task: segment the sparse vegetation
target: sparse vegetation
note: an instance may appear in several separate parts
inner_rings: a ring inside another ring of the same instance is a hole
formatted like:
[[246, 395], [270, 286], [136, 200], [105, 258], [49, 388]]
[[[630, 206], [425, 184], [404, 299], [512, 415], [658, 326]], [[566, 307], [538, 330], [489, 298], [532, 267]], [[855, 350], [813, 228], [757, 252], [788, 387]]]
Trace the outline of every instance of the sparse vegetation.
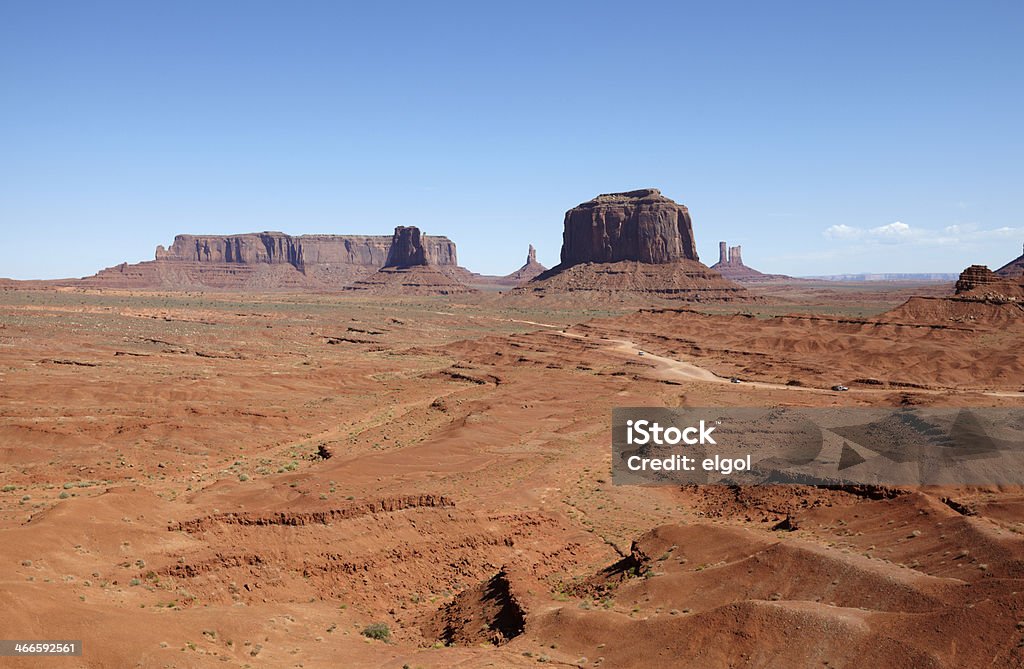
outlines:
[[373, 639], [387, 641], [390, 639], [391, 633], [389, 627], [386, 623], [379, 622], [377, 623], [373, 623], [365, 627], [362, 631], [363, 636]]
[[[401, 304], [405, 325], [381, 336], [381, 350], [321, 345], [318, 334], [349, 318], [342, 298], [288, 296], [266, 298], [204, 298], [199, 309], [134, 297], [90, 322], [119, 318], [117, 308], [139, 313], [111, 327], [117, 347], [149, 351], [152, 359], [111, 358], [87, 372], [96, 382], [138, 391], [141, 405], [105, 406], [89, 389], [55, 407], [29, 406], [24, 410], [63, 435], [81, 431], [105, 452], [54, 453], [41, 439], [33, 462], [7, 468], [2, 503], [12, 526], [37, 520], [68, 530], [65, 541], [92, 580], [74, 582], [60, 575], [69, 569], [44, 547], [15, 549], [7, 561], [15, 579], [73, 606], [85, 590], [97, 608], [122, 604], [145, 624], [168, 624], [168, 654], [194, 639], [207, 660], [219, 660], [229, 645], [212, 626], [233, 605], [288, 602], [293, 621], [276, 611], [270, 624], [261, 614], [247, 641], [240, 635], [233, 658], [257, 665], [276, 662], [338, 644], [365, 647], [364, 654], [412, 658], [413, 622], [449, 611], [466, 627], [457, 654], [494, 645], [485, 638], [504, 598], [562, 610], [569, 621], [656, 619], [683, 625], [696, 601], [676, 586], [750, 574], [748, 596], [822, 607], [872, 606], [843, 587], [814, 592], [765, 567], [773, 551], [751, 561], [730, 535], [714, 536], [715, 525], [754, 526], [759, 536], [767, 529], [754, 494], [720, 500], [701, 490], [665, 496], [611, 483], [606, 459], [594, 460], [591, 445], [606, 438], [606, 403], [650, 399], [660, 405], [701, 406], [701, 387], [664, 388], [642, 370], [619, 377], [622, 362], [601, 352], [616, 337], [632, 335], [595, 324], [575, 325], [571, 332], [591, 331], [586, 344], [554, 334], [522, 334], [539, 326], [509, 325], [500, 316], [559, 323], [615, 314], [521, 311], [493, 312], [476, 304], [438, 319], [442, 303]], [[924, 505], [927, 516], [887, 523], [880, 504], [817, 506], [827, 494], [806, 486], [810, 514], [797, 536], [846, 566], [855, 585], [857, 569], [875, 570], [898, 583], [917, 575], [900, 573], [895, 564], [983, 583], [985, 595], [998, 592], [1008, 558], [957, 530], [944, 507]], [[483, 451], [510, 449], [501, 467], [446, 472], [442, 481], [419, 472], [479, 425]], [[690, 359], [713, 353], [704, 334], [691, 341], [651, 328], [643, 345], [656, 354]], [[510, 652], [532, 656], [570, 667], [583, 650], [562, 631], [555, 652], [529, 630]], [[479, 581], [504, 561], [518, 562], [525, 573], [535, 558], [538, 580], [516, 579], [496, 598], [478, 599]], [[391, 512], [391, 496], [449, 492], [462, 508]], [[358, 459], [387, 448], [389, 464], [403, 461], [402, 449], [419, 441], [431, 444], [406, 467], [362, 469]], [[143, 344], [146, 334], [193, 349], [197, 342], [221, 352], [238, 345], [243, 360], [196, 359], [173, 344]], [[501, 378], [500, 392], [435, 376], [458, 361], [475, 377]], [[681, 523], [688, 527], [678, 540], [668, 530], [643, 546], [641, 561], [625, 559], [644, 530]], [[719, 553], [702, 545], [706, 536], [729, 547], [730, 567], [717, 577]], [[84, 535], [76, 524], [94, 516], [112, 524], [108, 534]], [[346, 541], [369, 527], [381, 534], [389, 551], [380, 555], [371, 541]], [[536, 494], [524, 505], [501, 491], [521, 489], [526, 476]], [[607, 666], [595, 639], [585, 647], [590, 666]], [[1018, 540], [1024, 524], [1005, 521], [995, 531]], [[112, 494], [101, 496], [88, 480], [114, 477]], [[214, 325], [163, 319], [177, 310]], [[166, 414], [151, 397], [170, 393], [176, 397]], [[188, 504], [151, 504], [148, 492], [169, 501], [179, 494]], [[711, 591], [696, 610], [711, 611], [719, 604]], [[336, 451], [333, 461], [312, 452], [325, 443]], [[446, 651], [436, 651], [434, 665], [459, 660]], [[788, 508], [787, 491], [763, 503]], [[788, 536], [769, 539], [786, 558]], [[678, 316], [681, 333], [701, 316]], [[218, 396], [206, 397], [205, 382], [217, 382]], [[13, 366], [2, 381], [23, 383]], [[91, 309], [109, 297], [83, 296]], [[308, 357], [316, 367], [297, 368], [297, 356]], [[600, 569], [619, 564], [606, 584]], [[791, 393], [813, 405], [813, 392]], [[773, 382], [782, 383], [791, 375], [787, 367]], [[94, 343], [77, 333], [71, 343]], [[56, 496], [77, 501], [61, 508]], [[37, 554], [34, 564], [16, 555]], [[756, 385], [741, 389], [755, 398]], [[224, 635], [240, 634], [233, 623]]]

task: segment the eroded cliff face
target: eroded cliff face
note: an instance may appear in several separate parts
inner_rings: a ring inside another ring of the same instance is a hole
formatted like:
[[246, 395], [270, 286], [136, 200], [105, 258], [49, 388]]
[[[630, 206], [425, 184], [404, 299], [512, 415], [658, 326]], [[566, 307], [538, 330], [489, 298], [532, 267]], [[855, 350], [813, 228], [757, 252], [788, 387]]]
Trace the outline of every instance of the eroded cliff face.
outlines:
[[964, 298], [1019, 302], [1024, 300], [1024, 275], [1010, 278], [1006, 278], [991, 271], [986, 265], [972, 265], [963, 271], [955, 285], [955, 293], [957, 297]]
[[985, 265], [972, 265], [961, 272], [960, 276], [955, 285], [955, 294], [961, 294], [968, 293], [978, 288], [996, 284], [1000, 282], [1000, 278], [995, 274]]
[[457, 275], [468, 272], [453, 265], [437, 265], [429, 258], [424, 241], [425, 237], [416, 226], [397, 226], [393, 235], [385, 264], [375, 272], [345, 287], [348, 291], [358, 291], [379, 295], [450, 295], [476, 292], [458, 280]]
[[518, 289], [520, 293], [540, 296], [570, 294], [576, 299], [589, 295], [594, 300], [623, 299], [631, 300], [655, 298], [699, 302], [751, 299], [746, 289], [726, 279], [698, 261], [691, 220], [687, 208], [662, 195], [658, 189], [649, 189], [600, 195], [569, 210], [565, 215], [561, 264], [538, 275]]
[[398, 226], [395, 230], [390, 246], [385, 267], [406, 267], [424, 265], [428, 264], [427, 256], [421, 233], [417, 227], [409, 226]]
[[[309, 266], [321, 265], [357, 265], [377, 269], [387, 263], [395, 236], [313, 235], [291, 236], [277, 231], [226, 236], [177, 235], [170, 248], [156, 247], [156, 261], [251, 265], [268, 264], [289, 264], [303, 272]], [[425, 261], [436, 265], [457, 265], [457, 256], [454, 243], [446, 237], [421, 235], [420, 239]]]
[[77, 281], [77, 285], [124, 288], [197, 289], [272, 291], [305, 291], [338, 290], [368, 276], [384, 267], [397, 240], [403, 249], [395, 249], [399, 256], [408, 257], [410, 253], [445, 272], [466, 272], [458, 267], [455, 244], [446, 237], [422, 235], [414, 228], [399, 228], [393, 236], [317, 235], [292, 236], [279, 232], [268, 232], [233, 235], [177, 235], [169, 248], [157, 247], [155, 260], [111, 267]]
[[687, 208], [662, 195], [658, 189], [651, 188], [635, 191], [600, 195], [569, 210], [565, 215], [561, 266], [565, 268], [582, 263], [606, 263], [628, 261], [652, 264], [666, 264], [681, 260], [698, 260], [690, 216]]

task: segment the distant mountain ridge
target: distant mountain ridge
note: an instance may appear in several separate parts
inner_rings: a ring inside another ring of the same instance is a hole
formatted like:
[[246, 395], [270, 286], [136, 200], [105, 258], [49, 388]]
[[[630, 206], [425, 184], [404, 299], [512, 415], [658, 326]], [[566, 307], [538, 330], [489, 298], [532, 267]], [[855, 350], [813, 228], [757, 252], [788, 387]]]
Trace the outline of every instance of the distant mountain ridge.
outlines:
[[832, 281], [863, 281], [867, 282], [874, 281], [956, 281], [959, 276], [959, 273], [860, 273], [856, 274], [847, 274], [825, 275], [805, 276], [799, 278]]

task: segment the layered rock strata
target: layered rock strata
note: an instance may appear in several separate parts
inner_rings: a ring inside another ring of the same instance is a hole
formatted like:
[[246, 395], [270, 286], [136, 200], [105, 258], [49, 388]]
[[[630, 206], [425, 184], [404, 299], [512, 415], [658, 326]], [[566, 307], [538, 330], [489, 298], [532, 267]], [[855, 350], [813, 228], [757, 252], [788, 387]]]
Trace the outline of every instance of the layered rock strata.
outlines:
[[476, 292], [471, 288], [458, 279], [465, 271], [453, 265], [439, 265], [429, 262], [420, 230], [413, 226], [400, 226], [395, 229], [386, 264], [377, 271], [347, 286], [345, 290], [380, 295], [449, 295]]
[[1008, 278], [992, 272], [986, 265], [972, 265], [963, 271], [955, 285], [955, 292], [958, 297], [1002, 301], [1018, 301], [1024, 298], [1024, 275]]
[[542, 296], [561, 293], [628, 296], [637, 295], [693, 301], [718, 301], [748, 298], [746, 290], [699, 262], [690, 215], [687, 208], [662, 195], [658, 189], [648, 189], [600, 195], [569, 210], [565, 215], [561, 264], [540, 274], [519, 291]]
[[459, 271], [455, 244], [447, 237], [422, 235], [414, 227], [399, 227], [392, 236], [335, 235], [309, 235], [293, 236], [278, 232], [269, 232], [222, 236], [177, 235], [169, 247], [158, 246], [153, 261], [111, 267], [73, 283], [93, 287], [128, 288], [270, 290], [336, 290], [368, 276], [386, 265], [427, 263], [454, 273]]
[[569, 210], [565, 214], [560, 266], [565, 267], [588, 262], [604, 263], [631, 261], [653, 264], [663, 264], [683, 260], [698, 260], [690, 216], [687, 208], [662, 195], [656, 187], [621, 193], [602, 194]]

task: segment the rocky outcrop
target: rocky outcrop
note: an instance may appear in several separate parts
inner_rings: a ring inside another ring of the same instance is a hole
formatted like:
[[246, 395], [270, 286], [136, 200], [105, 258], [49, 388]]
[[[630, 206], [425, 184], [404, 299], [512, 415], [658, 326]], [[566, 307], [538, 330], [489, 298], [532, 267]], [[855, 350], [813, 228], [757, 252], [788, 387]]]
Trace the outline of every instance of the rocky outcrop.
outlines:
[[726, 241], [719, 241], [719, 251], [720, 253], [719, 260], [716, 266], [725, 266], [729, 265], [744, 266], [742, 261], [741, 250], [741, 246], [727, 247]]
[[528, 253], [526, 262], [523, 267], [537, 266], [541, 266], [538, 262], [536, 258], [536, 250], [531, 243], [528, 247]]
[[504, 276], [486, 275], [470, 272], [461, 268], [441, 268], [444, 273], [468, 286], [487, 291], [498, 291], [514, 288], [528, 282], [548, 269], [537, 261], [535, 248], [530, 244], [525, 264], [514, 272]]
[[426, 620], [421, 629], [426, 637], [435, 639], [447, 646], [478, 646], [485, 644], [500, 646], [521, 635], [525, 631], [526, 613], [510, 582], [508, 572], [503, 569], [488, 580], [465, 589], [444, 605], [432, 616]]
[[986, 265], [972, 265], [963, 271], [955, 285], [956, 295], [961, 297], [1000, 301], [1017, 301], [1024, 297], [1024, 275], [1012, 278], [1006, 278], [991, 271]]
[[[209, 236], [177, 235], [170, 248], [156, 247], [156, 261], [195, 262], [205, 264], [289, 264], [301, 271], [316, 265], [360, 265], [376, 269], [387, 264], [392, 246], [398, 236], [397, 231], [395, 236], [312, 235], [291, 236], [277, 231], [226, 236]], [[436, 265], [458, 265], [455, 244], [445, 236], [423, 236], [421, 240], [424, 260]]]
[[583, 263], [605, 263], [627, 261], [655, 264], [663, 264], [683, 260], [698, 260], [690, 216], [687, 208], [662, 195], [658, 189], [650, 188], [622, 193], [602, 194], [569, 210], [565, 215], [560, 267], [564, 268]]
[[421, 235], [417, 228], [400, 228], [391, 236], [320, 235], [291, 236], [280, 232], [269, 232], [222, 236], [177, 235], [169, 248], [156, 247], [156, 260], [112, 267], [80, 280], [71, 281], [73, 285], [114, 288], [203, 289], [260, 291], [319, 291], [340, 289], [368, 276], [387, 264], [429, 263], [446, 272], [466, 272], [458, 266], [455, 244], [446, 237]]
[[614, 263], [590, 263], [571, 266], [563, 270], [552, 269], [524, 285], [518, 292], [540, 296], [571, 294], [574, 300], [589, 295], [600, 302], [610, 298], [622, 301], [633, 301], [637, 298], [651, 297], [692, 302], [716, 302], [752, 299], [745, 288], [723, 277], [698, 261], [680, 260], [673, 263], [655, 264], [626, 261]]
[[967, 293], [980, 287], [995, 284], [999, 282], [999, 278], [985, 265], [971, 265], [962, 272], [955, 286], [955, 290], [956, 294], [960, 294]]
[[411, 296], [456, 295], [478, 292], [433, 265], [413, 265], [401, 267], [384, 267], [377, 271], [344, 287], [344, 291], [384, 296]]
[[513, 273], [502, 278], [512, 285], [517, 285], [531, 280], [547, 270], [545, 266], [539, 263], [536, 258], [536, 251], [532, 244], [528, 247], [528, 253], [525, 264]]
[[743, 283], [755, 283], [776, 280], [792, 280], [792, 278], [784, 275], [765, 274], [744, 264], [742, 258], [742, 249], [739, 245], [730, 247], [722, 240], [719, 244], [719, 261], [710, 268], [720, 273], [725, 278]]
[[397, 226], [394, 232], [385, 267], [407, 267], [427, 264], [426, 254], [421, 237], [420, 231], [417, 227], [409, 226]]
[[347, 286], [345, 290], [381, 295], [450, 295], [477, 292], [461, 282], [458, 277], [466, 273], [464, 269], [449, 265], [437, 265], [429, 261], [420, 231], [416, 226], [398, 226], [395, 230], [385, 265], [375, 272]]
[[169, 249], [158, 245], [155, 256], [156, 260], [195, 262], [220, 264], [224, 263], [247, 264], [289, 264], [301, 269], [304, 262], [302, 244], [292, 237], [276, 231], [233, 236], [197, 237], [189, 235], [178, 235]]
[[565, 215], [561, 264], [540, 274], [516, 292], [540, 296], [571, 293], [580, 297], [588, 294], [596, 299], [630, 299], [652, 297], [701, 302], [750, 298], [745, 289], [711, 270], [698, 261], [690, 216], [686, 207], [676, 203], [653, 188], [629, 192], [601, 195], [568, 211]]
[[1014, 278], [1024, 276], [1024, 252], [1021, 256], [1013, 260], [995, 271], [995, 274], [1004, 278]]

